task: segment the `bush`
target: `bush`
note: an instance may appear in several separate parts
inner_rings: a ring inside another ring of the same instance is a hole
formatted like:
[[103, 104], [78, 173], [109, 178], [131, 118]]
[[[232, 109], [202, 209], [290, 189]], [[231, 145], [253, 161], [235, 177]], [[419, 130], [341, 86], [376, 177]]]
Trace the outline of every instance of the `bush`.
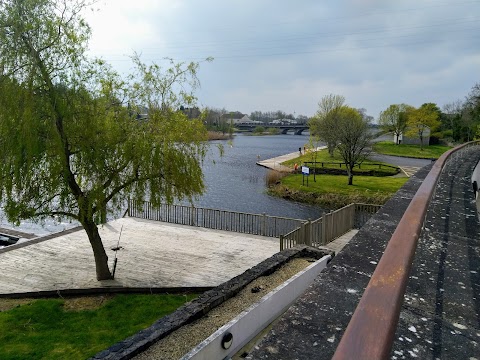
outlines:
[[253, 131], [253, 132], [259, 134], [257, 133], [261, 133], [265, 132], [265, 128], [261, 126], [257, 126]]
[[280, 134], [280, 129], [274, 128], [269, 128], [268, 131], [269, 134], [274, 135]]
[[273, 170], [268, 170], [265, 176], [265, 183], [267, 187], [270, 187], [280, 183], [280, 181], [284, 176], [285, 178], [286, 174]]

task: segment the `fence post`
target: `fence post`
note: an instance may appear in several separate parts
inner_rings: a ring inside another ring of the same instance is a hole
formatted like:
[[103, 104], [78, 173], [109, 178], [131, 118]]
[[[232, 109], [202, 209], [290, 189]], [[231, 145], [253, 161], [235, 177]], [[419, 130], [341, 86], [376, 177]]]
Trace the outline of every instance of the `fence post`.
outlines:
[[266, 236], [266, 215], [267, 214], [263, 213], [262, 222], [262, 230], [261, 234], [262, 236]]
[[280, 250], [281, 252], [284, 248], [284, 236], [282, 235], [280, 235]]
[[326, 218], [326, 214], [324, 213], [322, 217], [322, 236], [321, 243], [322, 245], [326, 245], [327, 243], [326, 239], [327, 233], [326, 234], [327, 229]]
[[195, 224], [194, 216], [195, 214], [195, 208], [193, 204], [192, 204], [191, 208], [190, 219], [190, 226], [194, 226]]
[[309, 246], [313, 245], [311, 243], [311, 221], [309, 218], [308, 220], [305, 227], [304, 240], [304, 244]]

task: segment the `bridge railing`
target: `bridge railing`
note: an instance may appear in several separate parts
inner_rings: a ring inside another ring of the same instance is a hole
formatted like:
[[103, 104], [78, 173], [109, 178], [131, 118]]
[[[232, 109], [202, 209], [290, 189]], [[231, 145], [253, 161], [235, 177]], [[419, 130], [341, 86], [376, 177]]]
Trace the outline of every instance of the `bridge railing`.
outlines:
[[466, 147], [480, 144], [476, 141], [459, 146], [444, 153], [435, 163], [410, 203], [392, 236], [363, 294], [339, 344], [334, 355], [333, 359], [366, 359], [370, 360], [390, 358], [395, 333], [399, 318], [405, 292], [416, 249], [418, 239], [422, 229], [428, 207], [440, 176], [448, 161], [454, 161]]
[[277, 237], [299, 227], [305, 220], [292, 218], [271, 216], [264, 214], [257, 214], [237, 212], [222, 210], [181, 205], [167, 204], [161, 204], [155, 207], [149, 202], [144, 202], [140, 203], [129, 199], [128, 216], [177, 224], [201, 227], [218, 230], [223, 230], [272, 237]]
[[381, 205], [363, 204], [351, 204], [344, 207], [324, 215], [317, 220], [304, 222], [297, 228], [288, 233], [280, 236], [280, 250], [286, 249], [294, 246], [298, 244], [303, 244], [316, 247], [328, 244], [329, 242], [353, 229], [362, 227], [368, 221], [372, 215], [378, 211]]

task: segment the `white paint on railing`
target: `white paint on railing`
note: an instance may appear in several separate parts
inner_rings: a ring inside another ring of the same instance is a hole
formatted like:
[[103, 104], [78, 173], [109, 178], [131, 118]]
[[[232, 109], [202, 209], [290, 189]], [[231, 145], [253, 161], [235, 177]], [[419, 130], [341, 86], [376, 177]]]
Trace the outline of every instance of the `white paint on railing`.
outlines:
[[[182, 358], [182, 360], [192, 359], [199, 360], [211, 360], [228, 358], [232, 356], [290, 307], [290, 306], [299, 296], [303, 294], [317, 276], [326, 266], [332, 256], [328, 255], [323, 257], [273, 290], [258, 302], [250, 307], [228, 323], [219, 329], [209, 337], [198, 345]], [[231, 345], [228, 349], [223, 349], [222, 344], [228, 334], [232, 334]]]

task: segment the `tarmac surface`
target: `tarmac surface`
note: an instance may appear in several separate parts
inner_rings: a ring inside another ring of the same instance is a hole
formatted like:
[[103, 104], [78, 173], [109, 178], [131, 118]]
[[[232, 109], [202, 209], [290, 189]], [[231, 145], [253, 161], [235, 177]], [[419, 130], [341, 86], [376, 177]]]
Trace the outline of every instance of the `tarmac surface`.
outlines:
[[449, 161], [436, 188], [436, 192], [428, 210], [423, 232], [419, 240], [398, 326], [392, 355], [392, 359], [408, 359], [415, 357], [422, 359], [480, 359], [480, 223], [477, 211], [476, 201], [471, 182], [471, 176], [480, 156], [480, 147], [474, 147], [462, 152], [463, 156]]

